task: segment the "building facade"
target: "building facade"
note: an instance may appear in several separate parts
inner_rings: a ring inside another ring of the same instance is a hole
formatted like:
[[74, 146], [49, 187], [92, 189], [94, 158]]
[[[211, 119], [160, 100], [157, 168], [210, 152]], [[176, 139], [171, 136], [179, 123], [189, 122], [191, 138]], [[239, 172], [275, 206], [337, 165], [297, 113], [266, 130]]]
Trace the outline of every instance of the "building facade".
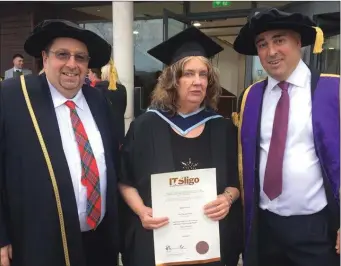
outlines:
[[226, 2], [220, 6], [208, 1], [152, 2], [148, 1], [134, 2], [97, 2], [0, 2], [0, 76], [4, 75], [4, 71], [12, 67], [12, 55], [19, 52], [25, 56], [25, 67], [32, 69], [34, 73], [38, 73], [41, 67], [39, 60], [30, 57], [24, 53], [23, 45], [25, 40], [36, 24], [45, 19], [56, 18], [71, 20], [86, 28], [99, 34], [113, 45], [113, 55], [120, 79], [129, 92], [127, 114], [129, 121], [144, 111], [150, 102], [149, 96], [155, 85], [157, 74], [164, 66], [158, 61], [147, 54], [148, 50], [181, 31], [190, 25], [196, 25], [209, 36], [224, 47], [224, 51], [213, 58], [212, 63], [219, 69], [222, 85], [224, 91], [219, 108], [220, 113], [227, 117], [236, 107], [236, 99], [246, 86], [267, 75], [260, 63], [258, 57], [240, 55], [233, 50], [232, 45], [241, 27], [253, 13], [259, 9], [270, 7], [276, 7], [282, 10], [292, 12], [300, 12], [309, 16], [321, 27], [325, 34], [325, 44], [324, 51], [319, 55], [312, 54], [310, 47], [302, 49], [302, 57], [306, 63], [314, 66], [324, 72], [340, 74], [340, 2], [336, 1], [301, 2], [285, 1], [246, 1]]

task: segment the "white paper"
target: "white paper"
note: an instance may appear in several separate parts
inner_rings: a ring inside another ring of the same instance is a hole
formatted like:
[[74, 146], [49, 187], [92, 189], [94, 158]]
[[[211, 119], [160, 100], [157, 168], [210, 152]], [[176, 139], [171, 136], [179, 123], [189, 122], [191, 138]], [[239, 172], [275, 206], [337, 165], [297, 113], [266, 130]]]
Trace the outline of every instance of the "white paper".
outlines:
[[211, 220], [204, 213], [204, 205], [216, 199], [217, 199], [216, 176], [216, 168], [204, 169], [176, 172], [151, 175], [152, 206], [153, 212], [153, 217], [169, 217], [169, 224], [161, 228], [154, 230], [154, 243], [155, 259], [156, 265], [174, 265], [185, 264], [190, 262], [203, 263], [220, 260], [220, 249], [219, 222]]

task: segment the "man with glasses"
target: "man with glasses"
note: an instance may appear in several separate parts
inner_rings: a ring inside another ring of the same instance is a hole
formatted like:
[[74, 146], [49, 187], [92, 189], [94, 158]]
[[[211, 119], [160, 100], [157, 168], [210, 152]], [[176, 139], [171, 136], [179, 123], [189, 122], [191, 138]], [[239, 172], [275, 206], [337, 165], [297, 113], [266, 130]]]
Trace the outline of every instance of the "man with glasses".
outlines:
[[[2, 266], [41, 266], [45, 265], [54, 266], [69, 265], [76, 266], [102, 266], [117, 265], [118, 244], [117, 179], [118, 143], [115, 136], [113, 119], [109, 104], [99, 90], [95, 90], [84, 83], [88, 68], [99, 68], [108, 63], [111, 55], [111, 46], [99, 36], [68, 21], [60, 20], [48, 20], [39, 24], [25, 43], [24, 48], [29, 55], [43, 58], [44, 73], [38, 76], [28, 76], [1, 82], [0, 99], [0, 245]], [[37, 123], [34, 127], [34, 116]]]

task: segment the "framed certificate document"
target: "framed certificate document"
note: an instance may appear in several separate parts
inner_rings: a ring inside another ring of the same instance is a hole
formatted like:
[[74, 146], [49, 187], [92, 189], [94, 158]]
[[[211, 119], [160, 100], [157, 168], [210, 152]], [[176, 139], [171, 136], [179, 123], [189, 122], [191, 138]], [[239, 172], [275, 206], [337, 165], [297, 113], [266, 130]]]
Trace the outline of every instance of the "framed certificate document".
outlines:
[[154, 230], [154, 243], [155, 259], [156, 265], [168, 265], [199, 264], [217, 261], [220, 261], [220, 249], [219, 222], [209, 219], [204, 213], [204, 206], [217, 198], [216, 177], [216, 168], [204, 169], [176, 172], [157, 174], [151, 176], [151, 186], [153, 217], [169, 217], [169, 224], [161, 228]]

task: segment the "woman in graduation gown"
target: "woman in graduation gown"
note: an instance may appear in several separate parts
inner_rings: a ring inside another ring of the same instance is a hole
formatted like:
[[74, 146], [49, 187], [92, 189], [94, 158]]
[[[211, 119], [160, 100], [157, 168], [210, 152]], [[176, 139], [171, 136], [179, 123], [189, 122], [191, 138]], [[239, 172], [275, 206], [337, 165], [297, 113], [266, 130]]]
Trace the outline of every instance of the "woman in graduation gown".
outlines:
[[195, 28], [189, 28], [149, 51], [149, 53], [168, 66], [159, 77], [158, 83], [153, 93], [151, 108], [145, 113], [132, 122], [122, 148], [122, 164], [120, 186], [120, 190], [126, 203], [129, 208], [120, 212], [124, 217], [125, 222], [122, 228], [124, 240], [123, 260], [125, 266], [155, 266], [154, 253], [153, 230], [166, 225], [169, 221], [164, 217], [152, 217], [151, 194], [151, 174], [207, 168], [216, 168], [217, 178], [217, 199], [207, 204], [204, 210], [206, 215], [213, 220], [219, 221], [221, 248], [221, 261], [205, 264], [212, 266], [236, 266], [242, 246], [242, 220], [241, 206], [239, 198], [239, 183], [237, 175], [237, 150], [235, 129], [231, 121], [223, 118], [215, 112], [221, 91], [218, 75], [208, 59], [221, 51], [221, 47], [200, 31]]

